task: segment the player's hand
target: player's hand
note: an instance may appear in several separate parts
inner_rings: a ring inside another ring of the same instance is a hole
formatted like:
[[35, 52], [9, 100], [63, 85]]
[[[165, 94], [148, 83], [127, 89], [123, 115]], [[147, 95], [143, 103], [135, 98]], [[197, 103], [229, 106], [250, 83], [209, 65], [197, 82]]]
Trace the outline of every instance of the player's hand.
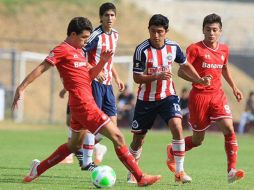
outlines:
[[116, 79], [115, 80], [115, 81], [117, 85], [120, 92], [124, 91], [125, 87], [125, 86], [123, 82], [123, 81], [118, 78]]
[[157, 80], [168, 80], [174, 75], [169, 71], [163, 71], [161, 72], [155, 75], [157, 75]]
[[202, 77], [202, 82], [200, 83], [206, 86], [210, 86], [211, 84], [212, 76], [210, 75], [206, 75], [208, 76]]
[[238, 102], [239, 102], [243, 99], [243, 95], [241, 91], [236, 87], [233, 88], [233, 93], [235, 96]]
[[59, 93], [59, 97], [62, 98], [64, 98], [65, 95], [67, 91], [65, 91], [67, 90], [63, 88]]
[[106, 50], [102, 52], [101, 56], [101, 60], [105, 63], [109, 61], [110, 59], [111, 57], [112, 59], [113, 54], [113, 50]]
[[24, 95], [24, 91], [20, 89], [20, 88], [19, 86], [16, 90], [12, 105], [11, 110], [12, 108], [12, 111], [16, 109], [18, 109], [18, 102], [23, 99]]
[[106, 80], [106, 77], [104, 73], [102, 72], [100, 72], [96, 78], [100, 83], [104, 83], [102, 82]]

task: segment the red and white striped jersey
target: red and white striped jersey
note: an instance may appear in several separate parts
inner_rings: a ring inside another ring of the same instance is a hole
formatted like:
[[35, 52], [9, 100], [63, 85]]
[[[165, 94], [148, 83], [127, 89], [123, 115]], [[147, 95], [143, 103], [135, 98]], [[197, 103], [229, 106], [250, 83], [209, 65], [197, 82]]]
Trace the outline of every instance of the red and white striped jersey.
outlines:
[[[173, 62], [176, 62], [180, 64], [186, 64], [186, 58], [178, 44], [170, 40], [166, 39], [163, 47], [159, 49], [153, 47], [148, 39], [143, 42], [139, 45], [136, 48], [133, 59], [133, 72], [139, 74], [152, 75], [157, 74], [163, 71], [171, 71]], [[169, 80], [156, 80], [149, 83], [144, 83], [139, 85], [137, 97], [139, 100], [148, 101], [155, 101], [163, 99], [171, 95], [175, 95], [175, 91], [174, 84], [172, 78]]]
[[[116, 48], [119, 35], [117, 31], [114, 28], [110, 34], [106, 34], [103, 30], [101, 26], [98, 26], [93, 32], [89, 38], [88, 41], [87, 45], [83, 48], [83, 51], [88, 54], [88, 61], [91, 65], [95, 66], [99, 62], [101, 57], [101, 53], [106, 50], [113, 50], [114, 54]], [[112, 57], [105, 65], [103, 71], [106, 77], [106, 79], [103, 83], [103, 84], [110, 85], [112, 84], [112, 73], [113, 59], [113, 55]]]

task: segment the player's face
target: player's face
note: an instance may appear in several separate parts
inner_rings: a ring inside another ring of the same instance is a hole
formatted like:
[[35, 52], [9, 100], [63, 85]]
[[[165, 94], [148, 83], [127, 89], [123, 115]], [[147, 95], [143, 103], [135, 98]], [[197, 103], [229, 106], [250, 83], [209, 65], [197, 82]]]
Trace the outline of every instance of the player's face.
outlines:
[[213, 44], [218, 42], [221, 35], [221, 33], [222, 31], [219, 23], [214, 23], [210, 24], [206, 24], [203, 29], [204, 39], [204, 41], [210, 44]]
[[109, 10], [105, 12], [100, 18], [102, 25], [104, 29], [108, 30], [112, 28], [116, 20], [116, 15], [114, 11], [113, 10]]
[[164, 41], [166, 37], [167, 31], [169, 30], [165, 30], [163, 26], [157, 26], [153, 25], [149, 27], [150, 40], [152, 44], [155, 48], [160, 48], [164, 45]]
[[73, 37], [74, 41], [73, 39], [76, 48], [82, 48], [85, 44], [86, 46], [86, 44], [91, 33], [89, 33], [91, 32], [87, 30], [83, 30], [83, 32], [77, 35], [74, 31], [73, 34], [74, 32]]

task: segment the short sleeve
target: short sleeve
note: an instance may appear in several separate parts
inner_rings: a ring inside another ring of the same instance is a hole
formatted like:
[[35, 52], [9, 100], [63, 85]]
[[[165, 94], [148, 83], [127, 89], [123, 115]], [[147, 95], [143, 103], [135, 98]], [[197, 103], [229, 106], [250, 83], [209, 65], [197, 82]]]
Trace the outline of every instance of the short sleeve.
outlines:
[[176, 45], [176, 55], [175, 62], [179, 63], [180, 64], [185, 64], [186, 62], [186, 58], [182, 50], [179, 45]]
[[60, 62], [62, 62], [66, 54], [66, 51], [62, 48], [59, 46], [57, 46], [57, 47], [53, 49], [45, 59], [45, 61], [46, 61], [52, 64], [53, 65], [55, 65], [59, 63]]
[[191, 64], [193, 64], [195, 62], [197, 55], [197, 49], [194, 47], [196, 46], [190, 45], [186, 50], [187, 61]]
[[133, 72], [136, 73], [143, 73], [145, 69], [146, 59], [145, 53], [142, 51], [138, 51], [136, 48], [133, 58]]

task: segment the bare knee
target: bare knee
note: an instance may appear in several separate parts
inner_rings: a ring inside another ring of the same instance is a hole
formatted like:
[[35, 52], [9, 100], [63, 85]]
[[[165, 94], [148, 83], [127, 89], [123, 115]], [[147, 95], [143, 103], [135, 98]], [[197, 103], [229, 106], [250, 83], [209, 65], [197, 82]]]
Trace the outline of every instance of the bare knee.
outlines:
[[125, 145], [125, 141], [122, 133], [120, 131], [115, 133], [112, 135], [112, 140], [114, 144], [114, 145], [121, 146]]
[[68, 147], [71, 151], [72, 152], [76, 152], [81, 149], [82, 145], [80, 144], [74, 144], [70, 142], [68, 142]]

